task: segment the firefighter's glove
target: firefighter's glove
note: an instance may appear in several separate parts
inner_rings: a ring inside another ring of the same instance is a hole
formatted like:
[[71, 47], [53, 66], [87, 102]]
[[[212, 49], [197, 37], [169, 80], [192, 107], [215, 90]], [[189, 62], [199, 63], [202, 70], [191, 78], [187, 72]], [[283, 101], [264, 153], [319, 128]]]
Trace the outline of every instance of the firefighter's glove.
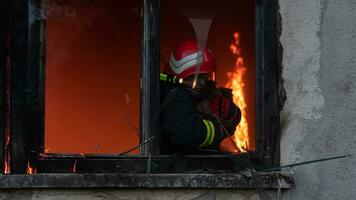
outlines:
[[210, 108], [212, 113], [220, 118], [220, 119], [230, 121], [236, 121], [236, 119], [239, 123], [241, 116], [241, 112], [239, 108], [233, 103], [232, 99], [227, 98], [223, 96], [215, 96], [213, 100], [210, 103]]
[[212, 114], [216, 116], [217, 116], [224, 126], [228, 133], [230, 135], [234, 134], [235, 130], [241, 119], [241, 112], [239, 108], [233, 103], [232, 98], [229, 98], [224, 95], [216, 95], [212, 101], [210, 102], [210, 106]]
[[232, 136], [234, 133], [239, 122], [237, 122], [233, 120], [227, 120], [219, 119], [223, 125], [225, 129], [224, 131], [223, 129], [224, 133], [224, 138], [228, 136]]

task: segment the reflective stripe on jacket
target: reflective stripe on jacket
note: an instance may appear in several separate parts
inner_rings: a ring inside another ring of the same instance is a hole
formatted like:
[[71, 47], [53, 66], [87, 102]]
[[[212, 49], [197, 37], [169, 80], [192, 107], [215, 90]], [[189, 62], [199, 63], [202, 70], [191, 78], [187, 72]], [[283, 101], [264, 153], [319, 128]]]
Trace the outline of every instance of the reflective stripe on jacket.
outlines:
[[163, 110], [160, 117], [161, 121], [161, 132], [165, 148], [170, 152], [193, 152], [201, 148], [217, 149], [224, 135], [223, 131], [220, 127], [218, 122], [202, 115], [196, 110], [196, 105], [201, 99], [193, 95], [186, 88], [178, 88], [176, 92], [171, 96], [167, 96], [172, 89], [177, 88], [174, 85], [161, 82], [161, 102], [163, 102], [165, 98], [171, 98]]

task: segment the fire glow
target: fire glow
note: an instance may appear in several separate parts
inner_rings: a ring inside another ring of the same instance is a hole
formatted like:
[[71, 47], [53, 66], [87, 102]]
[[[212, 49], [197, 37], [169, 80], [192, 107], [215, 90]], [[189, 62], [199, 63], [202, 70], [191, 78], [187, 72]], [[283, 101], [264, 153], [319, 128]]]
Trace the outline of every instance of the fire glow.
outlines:
[[76, 159], [73, 165], [72, 172], [72, 173], [76, 173], [77, 172], [76, 168], [77, 164], [77, 160]]
[[10, 174], [10, 155], [9, 150], [10, 136], [8, 132], [6, 134], [6, 141], [4, 154], [5, 154], [4, 172], [4, 174]]
[[233, 33], [234, 41], [230, 46], [230, 49], [232, 53], [236, 58], [233, 71], [227, 73], [229, 80], [225, 87], [233, 90], [233, 100], [236, 105], [241, 109], [241, 113], [242, 115], [241, 120], [235, 131], [233, 138], [236, 144], [240, 150], [244, 151], [244, 149], [248, 149], [249, 142], [248, 127], [247, 114], [246, 110], [247, 106], [246, 101], [246, 95], [244, 91], [244, 79], [246, 71], [246, 67], [244, 65], [244, 61], [241, 52], [239, 34], [238, 32]]
[[27, 174], [35, 174], [36, 173], [36, 169], [30, 165], [30, 162], [28, 162], [27, 165]]
[[[5, 111], [6, 115], [5, 118], [5, 122], [6, 126], [5, 131], [6, 138], [4, 150], [4, 174], [10, 174], [11, 170], [10, 163], [10, 91], [11, 87], [10, 84], [11, 78], [10, 80], [11, 75], [10, 68], [11, 63], [10, 54], [8, 54], [6, 60], [6, 104]], [[7, 44], [7, 48], [10, 49], [11, 38], [8, 36]]]

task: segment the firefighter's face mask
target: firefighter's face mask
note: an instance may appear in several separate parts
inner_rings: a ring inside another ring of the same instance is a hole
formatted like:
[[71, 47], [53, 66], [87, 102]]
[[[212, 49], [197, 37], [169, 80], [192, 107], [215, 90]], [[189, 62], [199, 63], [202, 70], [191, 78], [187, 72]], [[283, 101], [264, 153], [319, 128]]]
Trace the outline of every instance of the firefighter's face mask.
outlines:
[[[215, 75], [216, 74], [213, 73], [209, 74], [200, 74], [197, 80], [196, 87], [193, 89], [195, 90], [200, 94], [202, 98], [207, 99], [211, 99], [214, 97], [216, 88]], [[187, 77], [187, 81], [193, 81], [192, 77]]]
[[214, 98], [216, 89], [216, 82], [212, 80], [208, 80], [204, 81], [204, 85], [203, 83], [198, 89], [197, 87], [197, 90], [202, 97], [202, 98], [206, 99], [211, 100]]

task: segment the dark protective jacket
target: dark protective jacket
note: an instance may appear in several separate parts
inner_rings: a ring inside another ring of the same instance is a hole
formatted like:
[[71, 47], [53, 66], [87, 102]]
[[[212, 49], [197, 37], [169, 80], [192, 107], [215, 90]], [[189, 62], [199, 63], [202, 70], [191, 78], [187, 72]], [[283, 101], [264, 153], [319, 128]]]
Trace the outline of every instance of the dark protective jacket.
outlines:
[[[202, 149], [210, 149], [217, 150], [220, 143], [227, 135], [218, 121], [214, 117], [204, 116], [198, 112], [196, 106], [202, 99], [190, 90], [186, 88], [161, 81], [161, 112], [160, 117], [161, 121], [162, 147], [161, 151], [164, 153], [173, 153], [177, 152], [190, 153], [194, 153]], [[233, 133], [234, 130], [229, 130]]]

